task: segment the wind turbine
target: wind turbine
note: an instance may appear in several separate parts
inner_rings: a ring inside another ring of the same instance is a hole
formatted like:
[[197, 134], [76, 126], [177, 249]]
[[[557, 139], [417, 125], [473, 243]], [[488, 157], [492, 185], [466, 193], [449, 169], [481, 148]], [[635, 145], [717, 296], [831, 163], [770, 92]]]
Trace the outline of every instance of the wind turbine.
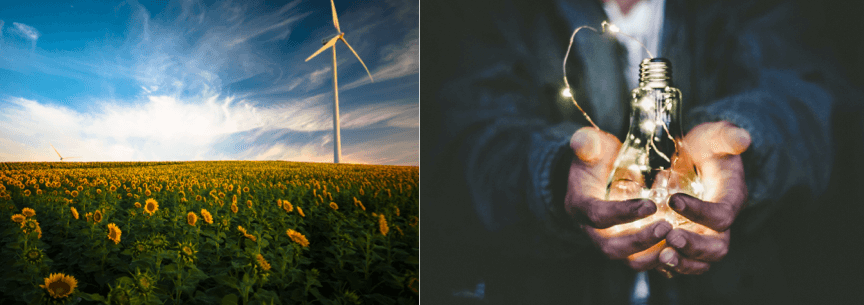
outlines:
[[371, 81], [375, 82], [371, 74], [365, 64], [356, 52], [344, 38], [344, 34], [340, 28], [334, 2], [331, 0], [331, 5], [334, 25], [338, 33], [328, 39], [322, 40], [323, 47], [318, 50], [306, 59], [307, 62], [326, 49], [332, 47], [333, 59], [333, 73], [334, 95], [333, 121], [334, 131], [334, 163], [339, 163], [341, 158], [341, 137], [340, 132], [339, 109], [337, 73], [336, 49], [335, 45], [340, 39], [351, 50], [361, 63], [369, 76]]
[[52, 144], [49, 143], [49, 145], [51, 145], [51, 146], [55, 151], [60, 158], [61, 162], [62, 161], [65, 159], [79, 158], [81, 157], [65, 157], [67, 158], [62, 157], [56, 149], [57, 148], [54, 148]]

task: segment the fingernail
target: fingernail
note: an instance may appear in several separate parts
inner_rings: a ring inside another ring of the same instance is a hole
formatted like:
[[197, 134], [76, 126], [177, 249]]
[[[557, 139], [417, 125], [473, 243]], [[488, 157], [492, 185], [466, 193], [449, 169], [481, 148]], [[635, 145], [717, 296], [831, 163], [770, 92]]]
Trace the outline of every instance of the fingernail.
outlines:
[[673, 267], [677, 266], [678, 262], [678, 259], [674, 256], [674, 251], [663, 251], [660, 256], [660, 260], [664, 262], [667, 266]]
[[676, 248], [683, 248], [686, 244], [686, 239], [682, 236], [679, 235], [675, 236], [670, 240], [669, 241], [670, 244]]
[[658, 238], [665, 236], [671, 229], [671, 225], [669, 223], [663, 222], [655, 227], [654, 232], [653, 232], [655, 237]]
[[656, 211], [656, 206], [653, 201], [647, 200], [641, 200], [642, 202], [641, 206], [639, 207], [638, 214], [641, 217], [643, 217], [651, 215], [655, 213]]
[[745, 129], [741, 128], [735, 128], [733, 132], [733, 136], [739, 146], [741, 146], [745, 148], [751, 143], [751, 137], [749, 133]]

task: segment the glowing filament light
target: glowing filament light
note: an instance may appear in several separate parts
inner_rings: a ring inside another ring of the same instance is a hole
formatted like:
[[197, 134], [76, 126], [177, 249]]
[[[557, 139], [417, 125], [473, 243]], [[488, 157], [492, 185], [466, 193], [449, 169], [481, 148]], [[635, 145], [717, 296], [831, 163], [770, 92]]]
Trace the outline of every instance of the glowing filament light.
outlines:
[[561, 95], [564, 97], [572, 97], [572, 94], [568, 87], [567, 89], [566, 87], [561, 91]]

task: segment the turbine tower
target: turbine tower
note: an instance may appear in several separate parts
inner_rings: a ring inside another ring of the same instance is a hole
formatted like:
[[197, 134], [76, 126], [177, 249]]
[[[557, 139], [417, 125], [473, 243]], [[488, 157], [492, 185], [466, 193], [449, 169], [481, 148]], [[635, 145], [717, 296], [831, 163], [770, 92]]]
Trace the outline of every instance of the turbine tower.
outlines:
[[81, 157], [65, 157], [67, 158], [62, 157], [56, 149], [57, 148], [54, 148], [52, 144], [49, 143], [50, 146], [51, 144], [52, 149], [54, 149], [57, 154], [60, 158], [61, 162], [62, 161], [65, 159], [79, 158]]
[[334, 2], [331, 0], [331, 5], [334, 25], [337, 31], [337, 34], [330, 38], [322, 41], [323, 47], [318, 50], [306, 59], [307, 62], [323, 51], [328, 48], [332, 48], [333, 58], [333, 73], [334, 95], [333, 121], [334, 131], [334, 163], [339, 163], [341, 158], [341, 138], [340, 131], [339, 108], [338, 92], [337, 73], [336, 48], [335, 45], [340, 39], [351, 50], [361, 63], [369, 76], [371, 81], [375, 82], [371, 74], [365, 64], [356, 52], [344, 38], [344, 34], [340, 28]]

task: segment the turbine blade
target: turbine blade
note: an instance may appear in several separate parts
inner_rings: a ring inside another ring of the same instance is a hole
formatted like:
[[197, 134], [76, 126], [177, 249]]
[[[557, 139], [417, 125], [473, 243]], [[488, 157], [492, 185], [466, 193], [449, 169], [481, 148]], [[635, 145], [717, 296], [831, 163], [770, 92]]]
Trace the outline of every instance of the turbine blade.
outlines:
[[367, 73], [369, 76], [371, 81], [374, 82], [374, 80], [371, 74], [365, 64], [353, 48], [348, 43], [343, 37], [340, 37], [341, 40], [345, 43], [358, 59], [364, 67], [365, 70], [366, 68]]
[[336, 11], [334, 2], [335, 1], [331, 0], [331, 6], [332, 10], [333, 20], [334, 25], [338, 32], [342, 33], [341, 32], [340, 28]]
[[54, 148], [52, 144], [49, 143], [50, 146], [51, 144], [52, 149], [56, 150], [55, 151], [61, 159], [63, 158], [56, 149], [57, 148]]
[[339, 35], [338, 35], [334, 37], [329, 41], [322, 47], [305, 60], [307, 62], [328, 48], [333, 46], [337, 42], [340, 37]]

